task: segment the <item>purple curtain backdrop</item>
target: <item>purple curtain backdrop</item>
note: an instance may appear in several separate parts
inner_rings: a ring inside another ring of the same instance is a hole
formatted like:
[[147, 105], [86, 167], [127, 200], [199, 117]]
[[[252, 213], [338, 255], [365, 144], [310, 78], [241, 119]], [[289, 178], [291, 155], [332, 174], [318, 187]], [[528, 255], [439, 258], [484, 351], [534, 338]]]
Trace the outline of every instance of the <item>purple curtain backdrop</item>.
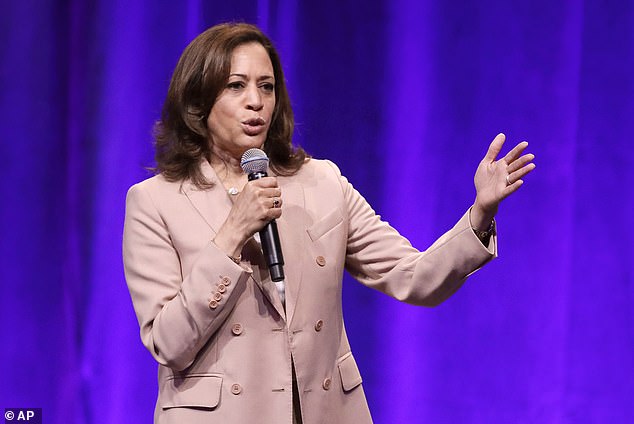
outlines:
[[124, 280], [120, 253], [125, 193], [129, 186], [149, 176], [144, 167], [152, 164], [151, 127], [158, 116], [173, 67], [186, 44], [204, 28], [229, 19], [257, 23], [272, 37], [281, 52], [297, 120], [296, 141], [316, 157], [333, 159], [380, 214], [423, 249], [457, 220], [474, 199], [472, 176], [492, 137], [503, 130], [513, 143], [528, 139], [539, 166], [518, 194], [503, 204], [498, 216], [500, 258], [471, 277], [463, 289], [439, 308], [425, 309], [402, 304], [347, 279], [344, 290], [347, 329], [361, 369], [370, 406], [377, 423], [557, 423], [634, 422], [634, 148], [634, 4], [629, 2], [519, 0], [450, 2], [394, 0], [296, 2], [289, 0], [214, 2], [33, 1], [3, 2], [0, 18], [0, 154], [6, 170], [0, 181], [0, 337], [0, 407], [42, 407], [45, 423], [150, 423], [156, 394], [156, 365], [140, 343], [138, 328]]

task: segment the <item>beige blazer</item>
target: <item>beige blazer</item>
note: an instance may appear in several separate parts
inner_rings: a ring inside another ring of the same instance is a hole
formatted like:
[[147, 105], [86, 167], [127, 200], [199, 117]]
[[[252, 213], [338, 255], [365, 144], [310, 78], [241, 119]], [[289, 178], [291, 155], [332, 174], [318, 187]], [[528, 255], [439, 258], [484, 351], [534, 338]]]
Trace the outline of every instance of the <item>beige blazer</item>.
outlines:
[[286, 309], [281, 302], [257, 244], [249, 241], [242, 252], [242, 263], [238, 266], [211, 242], [228, 215], [232, 203], [208, 162], [201, 163], [203, 174], [217, 185], [207, 190], [200, 190], [188, 182], [167, 182], [160, 174], [130, 188], [127, 198], [123, 248], [126, 279], [139, 323], [142, 341], [159, 364], [159, 392], [155, 412], [155, 423], [253, 423], [266, 424], [293, 423], [291, 357], [295, 365], [304, 424], [372, 423], [362, 386], [362, 379], [349, 346], [342, 317], [342, 276], [345, 268], [362, 283], [408, 303], [431, 306], [442, 302], [463, 284], [466, 277], [496, 255], [496, 237], [485, 247], [471, 230], [467, 212], [453, 228], [422, 253], [381, 219], [331, 162], [312, 159], [293, 177], [278, 177], [283, 199], [283, 212], [278, 225], [286, 268]]

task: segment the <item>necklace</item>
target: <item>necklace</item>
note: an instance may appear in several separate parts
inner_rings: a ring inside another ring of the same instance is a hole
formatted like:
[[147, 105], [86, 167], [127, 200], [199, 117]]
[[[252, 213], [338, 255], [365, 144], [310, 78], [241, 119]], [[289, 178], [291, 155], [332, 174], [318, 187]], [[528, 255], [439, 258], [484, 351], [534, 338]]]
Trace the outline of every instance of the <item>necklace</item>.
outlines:
[[[233, 179], [235, 182], [235, 178], [229, 178], [229, 169], [226, 163], [223, 162], [224, 168], [224, 178], [221, 177], [221, 170], [216, 168], [217, 166], [212, 165], [216, 174], [225, 188], [228, 195], [233, 196], [239, 195], [240, 191], [236, 185], [232, 185], [227, 188], [228, 184], [228, 180]], [[238, 178], [243, 175], [245, 174], [241, 174]]]

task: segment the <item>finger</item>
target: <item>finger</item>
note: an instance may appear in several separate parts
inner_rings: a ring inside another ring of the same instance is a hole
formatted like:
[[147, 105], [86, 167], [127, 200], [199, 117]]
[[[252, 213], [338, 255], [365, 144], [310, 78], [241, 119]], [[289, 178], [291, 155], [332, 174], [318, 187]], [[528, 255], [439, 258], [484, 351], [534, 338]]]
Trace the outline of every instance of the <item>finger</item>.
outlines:
[[259, 192], [260, 195], [264, 198], [273, 198], [275, 197], [280, 198], [282, 194], [281, 190], [279, 188], [275, 187], [276, 188], [262, 188]]
[[279, 197], [272, 197], [270, 200], [271, 208], [281, 208], [282, 206], [282, 199]]
[[269, 188], [276, 187], [278, 186], [276, 177], [264, 177], [255, 180], [249, 181], [248, 185], [249, 184], [251, 184], [256, 187], [265, 188]]
[[502, 191], [502, 195], [503, 199], [507, 197], [519, 189], [523, 184], [523, 180], [519, 179], [519, 180], [515, 181], [510, 185], [509, 185]]
[[267, 213], [267, 217], [269, 220], [273, 219], [277, 219], [281, 217], [282, 213], [282, 209], [280, 208], [270, 208]]
[[497, 157], [500, 152], [505, 141], [505, 136], [502, 132], [495, 137], [491, 143], [487, 152], [484, 158], [484, 161], [491, 162], [495, 161]]
[[511, 164], [513, 161], [517, 159], [526, 148], [528, 146], [528, 142], [524, 141], [517, 145], [509, 152], [506, 155], [503, 159], [507, 164]]
[[508, 173], [512, 173], [516, 171], [532, 161], [534, 159], [534, 155], [532, 154], [526, 154], [512, 162], [512, 163], [508, 165], [507, 170]]
[[534, 170], [536, 166], [534, 163], [531, 163], [514, 172], [509, 174], [509, 181], [512, 183], [523, 178], [529, 173], [533, 170]]

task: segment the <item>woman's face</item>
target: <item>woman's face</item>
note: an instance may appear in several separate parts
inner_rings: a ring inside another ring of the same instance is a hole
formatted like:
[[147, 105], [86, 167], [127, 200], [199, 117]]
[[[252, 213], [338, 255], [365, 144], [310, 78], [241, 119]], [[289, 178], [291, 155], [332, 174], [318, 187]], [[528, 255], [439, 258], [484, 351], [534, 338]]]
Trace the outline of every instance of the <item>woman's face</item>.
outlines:
[[220, 149], [234, 157], [239, 158], [247, 150], [251, 148], [261, 148], [266, 139], [276, 101], [275, 94], [275, 83], [273, 67], [267, 52], [261, 44], [253, 42], [235, 47], [232, 55], [230, 75], [227, 84], [212, 107], [207, 122], [211, 143], [214, 150]]

